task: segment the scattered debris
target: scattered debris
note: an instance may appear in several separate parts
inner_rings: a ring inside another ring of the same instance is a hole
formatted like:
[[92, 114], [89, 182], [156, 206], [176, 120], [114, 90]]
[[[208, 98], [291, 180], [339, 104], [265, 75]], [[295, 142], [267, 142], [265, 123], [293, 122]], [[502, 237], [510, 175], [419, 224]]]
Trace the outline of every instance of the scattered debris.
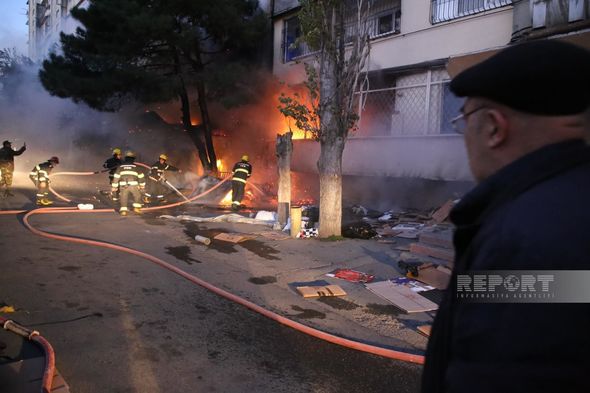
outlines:
[[251, 234], [261, 236], [271, 240], [276, 240], [276, 241], [289, 239], [291, 237], [281, 232], [273, 231], [262, 231], [260, 232], [254, 232]]
[[399, 285], [403, 285], [415, 292], [419, 292], [428, 291], [435, 289], [433, 286], [427, 285], [419, 281], [406, 277], [398, 277], [389, 281]]
[[406, 286], [397, 284], [396, 284], [388, 280], [373, 283], [365, 284], [368, 289], [377, 295], [390, 302], [408, 313], [433, 311], [438, 309], [438, 305], [415, 292]]
[[342, 234], [344, 237], [351, 238], [370, 239], [377, 235], [377, 233], [372, 227], [369, 223], [363, 222], [356, 222], [348, 225], [344, 225], [342, 229]]
[[422, 325], [417, 327], [417, 330], [421, 333], [428, 337], [432, 334], [431, 333], [432, 325]]
[[214, 237], [214, 239], [234, 243], [238, 243], [247, 240], [253, 239], [255, 236], [243, 234], [241, 233], [220, 233]]
[[450, 262], [454, 262], [454, 250], [425, 244], [421, 243], [412, 243], [410, 246], [410, 251], [411, 253], [424, 255], [440, 259]]
[[197, 241], [201, 243], [206, 245], [210, 245], [211, 244], [211, 240], [208, 238], [203, 236], [197, 235], [195, 235], [194, 238]]
[[264, 221], [246, 217], [240, 215], [238, 214], [232, 213], [213, 217], [199, 217], [187, 215], [181, 215], [177, 216], [165, 215], [159, 216], [159, 218], [170, 219], [177, 221], [183, 221], [206, 222], [217, 222], [240, 223], [253, 224], [270, 226], [271, 227], [274, 225], [275, 221]]
[[418, 268], [418, 275], [412, 277], [420, 281], [432, 286], [437, 289], [447, 289], [451, 276], [451, 272], [448, 268], [441, 266], [436, 266], [431, 265], [424, 268]]
[[340, 286], [336, 285], [328, 285], [326, 286], [306, 286], [296, 287], [297, 291], [305, 298], [317, 297], [330, 296], [343, 296], [347, 294]]
[[365, 273], [349, 269], [338, 269], [333, 272], [326, 274], [327, 276], [334, 277], [346, 280], [352, 282], [368, 283], [374, 280], [375, 276]]
[[449, 200], [444, 204], [432, 214], [432, 221], [435, 223], [439, 224], [446, 220], [448, 217], [450, 212], [454, 205], [454, 201], [453, 200]]
[[257, 220], [266, 221], [270, 221], [275, 222], [277, 219], [276, 215], [277, 216], [276, 212], [266, 211], [258, 211], [255, 216], [254, 218]]
[[298, 233], [296, 237], [299, 238], [310, 238], [317, 237], [319, 236], [319, 232], [318, 229], [314, 228], [309, 228], [311, 229], [303, 229]]

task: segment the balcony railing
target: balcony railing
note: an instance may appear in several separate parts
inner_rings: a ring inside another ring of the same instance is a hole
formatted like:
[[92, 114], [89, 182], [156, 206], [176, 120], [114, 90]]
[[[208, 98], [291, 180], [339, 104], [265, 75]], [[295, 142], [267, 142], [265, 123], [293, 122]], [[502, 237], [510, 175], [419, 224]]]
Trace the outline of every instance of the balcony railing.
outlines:
[[431, 7], [431, 20], [432, 24], [448, 21], [466, 16], [475, 14], [513, 4], [513, 0], [432, 0]]

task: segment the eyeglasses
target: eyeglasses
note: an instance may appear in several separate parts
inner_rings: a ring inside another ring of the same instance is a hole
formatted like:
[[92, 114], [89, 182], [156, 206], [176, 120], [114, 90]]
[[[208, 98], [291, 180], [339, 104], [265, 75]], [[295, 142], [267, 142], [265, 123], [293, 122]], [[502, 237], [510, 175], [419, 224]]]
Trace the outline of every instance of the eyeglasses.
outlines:
[[452, 126], [456, 133], [460, 134], [464, 134], [465, 133], [467, 118], [474, 113], [478, 111], [486, 108], [486, 106], [482, 106], [476, 108], [471, 111], [466, 113], [462, 113], [455, 117], [450, 120], [450, 122]]

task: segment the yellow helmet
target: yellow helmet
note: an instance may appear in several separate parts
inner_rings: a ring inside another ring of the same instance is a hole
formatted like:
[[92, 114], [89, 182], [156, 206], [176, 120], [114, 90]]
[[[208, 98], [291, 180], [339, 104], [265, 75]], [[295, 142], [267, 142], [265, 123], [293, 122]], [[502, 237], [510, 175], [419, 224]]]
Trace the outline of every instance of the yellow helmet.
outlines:
[[249, 161], [249, 156], [247, 155], [243, 155], [241, 158], [242, 161]]
[[114, 148], [112, 153], [114, 154], [112, 155], [121, 155], [121, 149], [118, 148]]
[[165, 154], [160, 154], [159, 159], [167, 160], [168, 158], [169, 157]]
[[136, 155], [132, 150], [131, 152], [130, 150], [125, 153], [125, 157], [135, 158], [136, 156]]

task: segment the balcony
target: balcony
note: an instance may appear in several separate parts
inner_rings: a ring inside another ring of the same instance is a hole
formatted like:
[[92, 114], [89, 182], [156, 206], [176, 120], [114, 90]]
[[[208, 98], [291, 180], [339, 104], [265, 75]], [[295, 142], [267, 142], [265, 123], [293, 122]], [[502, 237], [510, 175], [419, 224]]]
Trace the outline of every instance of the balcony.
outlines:
[[456, 19], [507, 6], [512, 4], [513, 0], [432, 0], [431, 7], [431, 23], [433, 24], [450, 21]]

